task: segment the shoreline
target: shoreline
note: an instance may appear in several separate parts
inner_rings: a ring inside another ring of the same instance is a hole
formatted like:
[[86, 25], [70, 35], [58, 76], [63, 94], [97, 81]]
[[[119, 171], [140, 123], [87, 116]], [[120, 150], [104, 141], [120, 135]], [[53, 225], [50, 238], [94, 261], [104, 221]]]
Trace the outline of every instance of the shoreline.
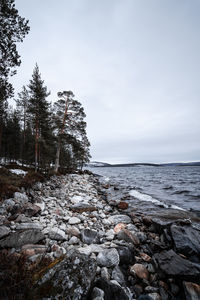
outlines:
[[[102, 185], [94, 174], [86, 175], [71, 174], [65, 176], [53, 177], [45, 183], [36, 183], [34, 187], [25, 193], [15, 193], [15, 197], [4, 201], [4, 213], [1, 217], [0, 234], [0, 248], [8, 255], [17, 256], [24, 255], [28, 268], [32, 267], [32, 275], [36, 276], [37, 280], [31, 283], [32, 299], [42, 299], [46, 297], [50, 299], [56, 299], [55, 294], [64, 296], [71, 300], [74, 295], [79, 299], [156, 299], [189, 299], [194, 292], [200, 298], [199, 278], [200, 274], [200, 231], [193, 228], [187, 219], [162, 220], [136, 212], [128, 212], [126, 202], [122, 199], [117, 203], [108, 199], [109, 186]], [[65, 277], [60, 276], [65, 271]], [[56, 283], [60, 280], [59, 288]], [[50, 284], [49, 290], [45, 288]]]

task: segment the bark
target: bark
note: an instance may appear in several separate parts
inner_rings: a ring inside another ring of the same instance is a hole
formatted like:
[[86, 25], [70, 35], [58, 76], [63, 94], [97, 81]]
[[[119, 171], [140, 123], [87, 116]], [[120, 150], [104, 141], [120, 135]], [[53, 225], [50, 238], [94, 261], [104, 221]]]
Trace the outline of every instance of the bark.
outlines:
[[59, 138], [57, 149], [56, 155], [55, 166], [54, 170], [57, 174], [58, 171], [59, 165], [60, 154], [61, 146], [61, 139]]
[[35, 172], [37, 172], [38, 160], [38, 141], [39, 137], [38, 124], [38, 119], [36, 122], [36, 127], [35, 142]]

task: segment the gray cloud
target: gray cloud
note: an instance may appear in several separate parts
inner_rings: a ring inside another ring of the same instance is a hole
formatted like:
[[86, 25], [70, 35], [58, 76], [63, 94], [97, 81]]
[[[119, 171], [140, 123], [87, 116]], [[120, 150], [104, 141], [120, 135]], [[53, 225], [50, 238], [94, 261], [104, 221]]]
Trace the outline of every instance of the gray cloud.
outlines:
[[200, 37], [199, 33], [200, 23], [199, 14], [200, 4], [198, 0], [189, 1], [183, 0], [172, 1], [146, 0], [81, 0], [71, 1], [60, 0], [56, 2], [51, 0], [36, 1], [16, 0], [16, 5], [22, 15], [30, 20], [31, 31], [19, 49], [22, 56], [22, 64], [13, 80], [17, 92], [30, 79], [35, 62], [38, 62], [43, 78], [51, 91], [51, 101], [55, 100], [57, 91], [71, 89], [83, 104], [87, 115], [88, 129], [93, 159], [97, 160], [117, 162], [130, 162], [145, 161], [158, 162], [200, 160], [200, 145], [199, 141], [200, 131], [200, 106], [199, 102], [200, 88], [199, 84], [200, 72]]

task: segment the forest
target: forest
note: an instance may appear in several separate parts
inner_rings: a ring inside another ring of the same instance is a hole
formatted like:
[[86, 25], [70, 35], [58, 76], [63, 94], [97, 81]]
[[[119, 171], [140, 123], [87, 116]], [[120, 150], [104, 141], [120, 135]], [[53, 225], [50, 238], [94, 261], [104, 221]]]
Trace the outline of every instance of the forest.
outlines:
[[[84, 109], [71, 90], [58, 91], [58, 99], [48, 100], [50, 93], [42, 78], [37, 62], [33, 70], [32, 78], [28, 79], [30, 84], [23, 86], [20, 93], [14, 97], [14, 89], [12, 85], [9, 81], [10, 77], [16, 75], [16, 69], [21, 63], [21, 59], [16, 47], [17, 43], [21, 43], [30, 30], [29, 21], [20, 16], [13, 0], [6, 1], [2, 0], [0, 6], [0, 78], [0, 153], [1, 163], [11, 163], [16, 162], [23, 166], [31, 166], [36, 172], [41, 171], [47, 173], [52, 170], [56, 173], [60, 170], [65, 169], [67, 170], [82, 169], [84, 163], [88, 162], [90, 157], [89, 148], [90, 144], [87, 137], [85, 115]], [[16, 105], [10, 106], [10, 99], [14, 99]]]

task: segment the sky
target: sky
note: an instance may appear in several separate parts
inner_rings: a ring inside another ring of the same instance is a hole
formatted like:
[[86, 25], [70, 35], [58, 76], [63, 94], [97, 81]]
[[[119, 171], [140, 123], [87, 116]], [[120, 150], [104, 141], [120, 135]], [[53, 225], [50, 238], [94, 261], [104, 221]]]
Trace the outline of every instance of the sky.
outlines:
[[72, 90], [76, 97], [82, 104], [86, 112], [87, 130], [91, 146], [92, 160], [114, 163], [149, 162], [177, 162], [196, 161], [200, 160], [200, 35], [200, 0], [68, 0], [16, 0], [16, 6], [20, 15], [29, 20], [31, 30], [22, 43], [17, 45], [21, 57], [22, 63], [12, 81], [16, 94], [21, 91], [22, 86], [28, 84], [31, 78], [34, 66], [38, 63], [42, 78], [50, 91], [49, 101], [56, 101], [58, 91]]

